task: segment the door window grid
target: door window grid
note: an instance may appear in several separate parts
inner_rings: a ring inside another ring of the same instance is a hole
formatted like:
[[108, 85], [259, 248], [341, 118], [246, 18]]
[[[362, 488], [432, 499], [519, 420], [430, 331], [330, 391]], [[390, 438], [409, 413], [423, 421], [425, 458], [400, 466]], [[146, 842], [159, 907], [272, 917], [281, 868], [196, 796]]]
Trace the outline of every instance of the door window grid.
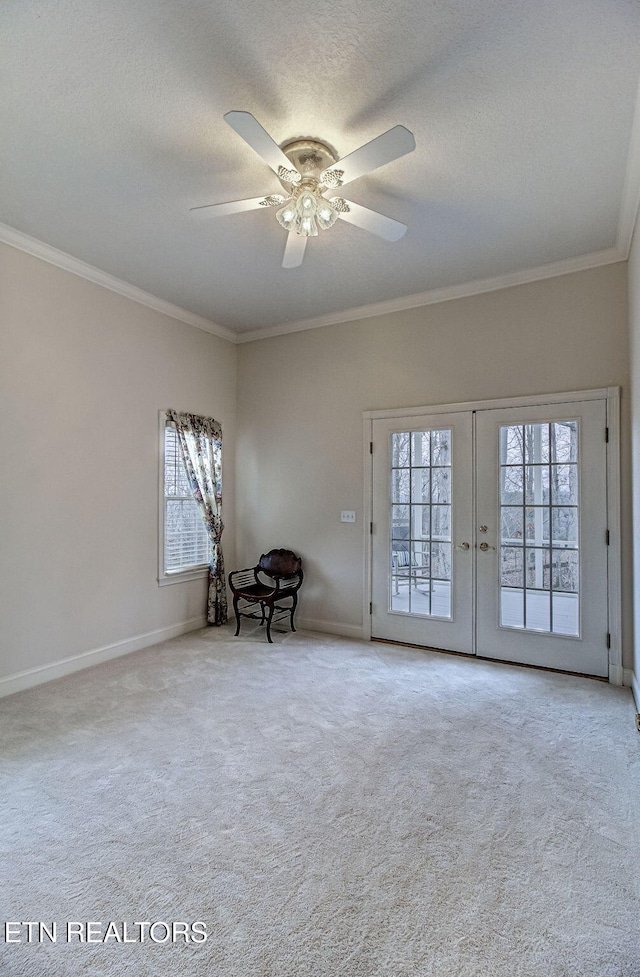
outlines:
[[389, 607], [391, 611], [451, 619], [451, 429], [425, 431], [395, 432], [391, 434], [391, 535]]
[[501, 626], [575, 636], [579, 635], [579, 604], [578, 421], [569, 420], [546, 423], [505, 426], [500, 428], [500, 561]]

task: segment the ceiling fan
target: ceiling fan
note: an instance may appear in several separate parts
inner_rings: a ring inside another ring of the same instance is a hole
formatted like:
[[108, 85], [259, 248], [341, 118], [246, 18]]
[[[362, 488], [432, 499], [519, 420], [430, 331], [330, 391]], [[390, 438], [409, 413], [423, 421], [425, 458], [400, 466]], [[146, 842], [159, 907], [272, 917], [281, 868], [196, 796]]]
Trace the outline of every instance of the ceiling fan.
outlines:
[[297, 268], [302, 262], [308, 238], [318, 235], [318, 231], [330, 228], [339, 218], [390, 241], [400, 240], [408, 228], [404, 224], [336, 195], [327, 196], [357, 178], [414, 150], [415, 141], [412, 133], [399, 124], [339, 160], [329, 146], [318, 140], [298, 139], [279, 146], [250, 112], [230, 110], [223, 118], [272, 169], [281, 182], [287, 196], [276, 194], [190, 208], [193, 214], [200, 217], [217, 217], [262, 208], [278, 207], [275, 217], [288, 234], [283, 261], [283, 268]]

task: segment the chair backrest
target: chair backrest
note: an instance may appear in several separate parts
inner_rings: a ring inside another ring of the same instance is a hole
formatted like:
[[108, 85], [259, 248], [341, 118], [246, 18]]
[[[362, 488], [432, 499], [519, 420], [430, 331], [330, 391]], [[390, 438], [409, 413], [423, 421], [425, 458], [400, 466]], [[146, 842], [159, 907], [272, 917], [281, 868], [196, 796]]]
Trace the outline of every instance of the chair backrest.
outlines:
[[405, 568], [411, 565], [410, 553], [406, 550], [394, 550], [392, 554], [394, 568]]
[[301, 573], [302, 561], [294, 552], [286, 549], [273, 549], [267, 553], [261, 556], [259, 561], [258, 568], [274, 579], [284, 579], [295, 576]]

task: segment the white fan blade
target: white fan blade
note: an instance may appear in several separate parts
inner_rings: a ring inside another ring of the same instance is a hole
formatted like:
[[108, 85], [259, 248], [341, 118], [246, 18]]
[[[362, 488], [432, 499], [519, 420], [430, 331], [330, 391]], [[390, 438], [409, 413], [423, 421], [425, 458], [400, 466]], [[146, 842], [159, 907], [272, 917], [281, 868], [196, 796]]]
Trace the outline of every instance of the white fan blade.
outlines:
[[397, 221], [347, 200], [343, 201], [348, 206], [348, 211], [340, 211], [338, 215], [341, 219], [372, 233], [388, 241], [396, 241], [403, 237], [407, 230], [407, 226]]
[[307, 237], [299, 234], [295, 231], [290, 231], [288, 237], [283, 259], [282, 267], [287, 269], [297, 267], [301, 265], [303, 260], [307, 241]]
[[266, 209], [284, 202], [284, 197], [280, 195], [263, 196], [260, 197], [250, 198], [217, 204], [206, 205], [192, 208], [189, 211], [195, 216], [201, 218], [218, 217], [262, 208]]
[[279, 175], [280, 169], [297, 174], [296, 169], [272, 138], [251, 113], [243, 111], [230, 111], [223, 116], [225, 120], [248, 144], [257, 154], [261, 156], [274, 172]]
[[402, 125], [397, 125], [369, 142], [326, 169], [325, 173], [331, 174], [337, 171], [341, 174], [337, 186], [346, 184], [375, 169], [415, 150], [415, 140], [413, 134]]

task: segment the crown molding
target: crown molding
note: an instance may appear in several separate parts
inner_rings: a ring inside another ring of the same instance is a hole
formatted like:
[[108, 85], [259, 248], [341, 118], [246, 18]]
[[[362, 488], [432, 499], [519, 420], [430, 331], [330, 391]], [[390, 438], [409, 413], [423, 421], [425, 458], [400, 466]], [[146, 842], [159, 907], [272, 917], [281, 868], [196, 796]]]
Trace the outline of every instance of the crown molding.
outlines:
[[236, 333], [212, 321], [174, 305], [76, 258], [58, 249], [0, 222], [0, 242], [27, 253], [42, 260], [160, 313], [210, 333], [233, 343], [237, 342]]
[[639, 87], [631, 131], [630, 142], [617, 233], [617, 246], [626, 261], [629, 256], [640, 205], [640, 87]]
[[590, 269], [627, 260], [625, 254], [616, 247], [527, 269], [507, 273], [494, 277], [431, 290], [422, 293], [349, 309], [341, 312], [239, 333], [236, 338], [237, 343], [245, 343], [286, 334], [403, 311], [472, 296]]

